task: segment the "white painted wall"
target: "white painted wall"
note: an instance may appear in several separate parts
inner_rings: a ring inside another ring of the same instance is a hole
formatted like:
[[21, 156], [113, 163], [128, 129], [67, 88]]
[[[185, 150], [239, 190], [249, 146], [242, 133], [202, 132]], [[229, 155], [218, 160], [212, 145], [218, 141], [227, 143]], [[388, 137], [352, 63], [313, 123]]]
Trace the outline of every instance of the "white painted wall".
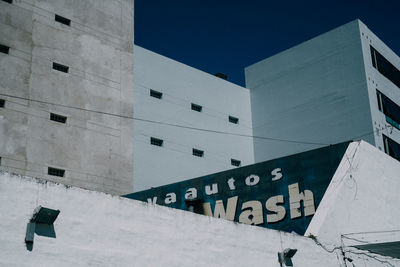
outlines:
[[[134, 97], [135, 117], [148, 120], [231, 133], [236, 134], [252, 135], [252, 128], [249, 90], [165, 57], [135, 45], [134, 60]], [[254, 163], [252, 138], [246, 137], [180, 128], [135, 120], [134, 125], [134, 190], [138, 191], [162, 185], [233, 168], [230, 162], [231, 158], [241, 160], [242, 166]], [[165, 140], [163, 147], [151, 146], [149, 137], [154, 137]], [[162, 92], [164, 97], [160, 100], [149, 96], [150, 89]], [[192, 148], [197, 148], [204, 151], [204, 158], [192, 156]], [[191, 110], [191, 102], [204, 106], [201, 113]], [[239, 118], [239, 124], [233, 124], [228, 121], [229, 115]]]
[[[355, 244], [349, 238], [355, 238], [359, 240], [364, 240], [363, 245], [369, 242], [375, 243], [395, 241], [399, 241], [400, 235], [399, 223], [400, 219], [400, 211], [397, 207], [400, 197], [398, 191], [400, 184], [399, 176], [400, 170], [400, 163], [371, 145], [363, 141], [351, 143], [334, 176], [306, 232], [305, 236], [312, 234], [329, 249], [345, 245], [344, 250], [348, 256], [354, 259], [359, 259], [361, 267], [365, 261], [372, 262], [377, 262], [371, 257], [355, 254], [360, 252], [348, 247]], [[392, 266], [400, 266], [400, 260], [395, 261], [392, 259]], [[388, 260], [383, 257], [377, 257], [383, 260]], [[395, 231], [390, 233], [387, 231]]]
[[[264, 60], [246, 68], [246, 87], [250, 89], [254, 135], [308, 142], [327, 144], [333, 144], [358, 138], [362, 135], [363, 139], [373, 144], [374, 140], [369, 99], [360, 36], [359, 21], [356, 20]], [[317, 144], [298, 144], [294, 143], [262, 140], [254, 139], [255, 162], [257, 162], [305, 151], [321, 146]]]
[[[327, 253], [311, 239], [293, 234], [241, 224], [187, 212], [149, 204], [106, 194], [52, 183], [1, 172], [0, 177], [0, 230], [0, 266], [130, 266], [279, 266], [276, 254], [286, 248], [299, 249], [293, 258], [294, 266], [339, 266], [335, 253]], [[60, 210], [60, 214], [54, 224], [56, 238], [52, 238], [35, 235], [32, 252], [25, 248], [24, 240], [27, 223], [37, 205]]]

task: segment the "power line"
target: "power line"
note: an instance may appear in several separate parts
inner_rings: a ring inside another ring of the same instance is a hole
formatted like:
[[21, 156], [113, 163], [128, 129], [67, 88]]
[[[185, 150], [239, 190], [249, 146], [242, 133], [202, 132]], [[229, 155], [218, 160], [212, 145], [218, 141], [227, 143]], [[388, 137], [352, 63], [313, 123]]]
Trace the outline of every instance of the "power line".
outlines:
[[312, 142], [294, 140], [277, 138], [261, 136], [257, 136], [245, 134], [234, 133], [222, 131], [201, 128], [170, 123], [135, 117], [112, 113], [95, 110], [65, 105], [56, 103], [52, 103], [47, 101], [39, 100], [28, 98], [10, 95], [8, 94], [0, 93], [0, 95], [7, 97], [30, 101], [39, 103], [52, 105], [84, 111], [116, 117], [128, 119], [150, 123], [168, 126], [186, 129], [212, 133], [221, 134], [251, 138], [266, 140], [281, 142], [295, 143], [299, 144], [316, 145], [326, 146], [331, 144], [324, 143]]

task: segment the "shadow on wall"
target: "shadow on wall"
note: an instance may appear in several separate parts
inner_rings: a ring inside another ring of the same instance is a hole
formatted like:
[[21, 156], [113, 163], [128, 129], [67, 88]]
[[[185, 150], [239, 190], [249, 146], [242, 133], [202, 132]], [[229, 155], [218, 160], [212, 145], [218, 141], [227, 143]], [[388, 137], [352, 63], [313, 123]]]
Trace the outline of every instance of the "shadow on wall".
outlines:
[[60, 212], [60, 210], [56, 210], [42, 207], [38, 206], [34, 211], [32, 217], [28, 223], [26, 232], [25, 241], [27, 250], [32, 251], [33, 249], [34, 235], [35, 233], [40, 236], [43, 236], [52, 238], [56, 238], [56, 232], [55, 234], [54, 224], [53, 224]]

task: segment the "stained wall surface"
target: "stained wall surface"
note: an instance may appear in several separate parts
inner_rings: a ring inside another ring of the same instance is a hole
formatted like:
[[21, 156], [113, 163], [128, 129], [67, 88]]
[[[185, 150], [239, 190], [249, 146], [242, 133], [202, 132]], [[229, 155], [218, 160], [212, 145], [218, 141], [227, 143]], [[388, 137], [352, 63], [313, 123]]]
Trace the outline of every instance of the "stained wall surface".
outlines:
[[[0, 98], [5, 100], [5, 107], [0, 109], [0, 147], [1, 169], [24, 175], [28, 175], [62, 183], [117, 194], [133, 192], [133, 120], [128, 118], [133, 116], [133, 0], [97, 0], [89, 1], [67, 0], [23, 0], [25, 1], [0, 2], [0, 44], [10, 47], [9, 54], [0, 54]], [[50, 120], [50, 112], [67, 117], [66, 124]], [[48, 167], [65, 170], [64, 178], [48, 174]], [[69, 67], [67, 74], [53, 69], [53, 62]], [[56, 15], [69, 19], [70, 26], [54, 20]]]

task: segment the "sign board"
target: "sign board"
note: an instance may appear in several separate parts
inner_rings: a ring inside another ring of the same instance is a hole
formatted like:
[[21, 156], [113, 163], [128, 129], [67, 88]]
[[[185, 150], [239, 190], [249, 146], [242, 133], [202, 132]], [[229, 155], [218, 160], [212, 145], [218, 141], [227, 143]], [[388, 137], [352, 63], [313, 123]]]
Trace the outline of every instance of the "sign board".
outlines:
[[276, 159], [213, 174], [126, 195], [125, 197], [179, 209], [192, 211], [197, 213], [238, 222], [289, 232], [293, 231], [299, 234], [304, 234], [350, 142], [346, 142]]

